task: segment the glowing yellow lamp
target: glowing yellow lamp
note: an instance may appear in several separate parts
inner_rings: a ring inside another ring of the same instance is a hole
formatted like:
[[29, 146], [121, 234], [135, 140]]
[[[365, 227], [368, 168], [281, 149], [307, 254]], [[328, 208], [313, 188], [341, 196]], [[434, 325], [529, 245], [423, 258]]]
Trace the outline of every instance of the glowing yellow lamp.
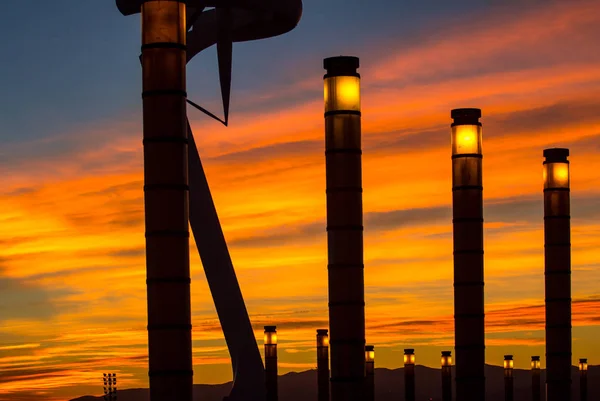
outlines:
[[442, 367], [452, 366], [452, 361], [451, 352], [449, 351], [442, 351], [441, 363]]
[[374, 346], [370, 345], [367, 345], [365, 348], [365, 361], [368, 362], [374, 362], [375, 354], [374, 350]]
[[360, 78], [352, 76], [337, 76], [324, 79], [324, 90], [325, 112], [336, 111], [360, 111]]
[[582, 371], [586, 371], [588, 370], [588, 366], [587, 359], [583, 358], [579, 360], [579, 370]]
[[513, 369], [514, 367], [513, 355], [505, 355], [504, 360], [504, 369]]
[[327, 347], [329, 346], [329, 342], [328, 331], [327, 329], [321, 329], [317, 330], [317, 347]]
[[531, 367], [531, 369], [537, 370], [535, 369], [541, 369], [541, 365], [540, 358], [539, 356], [532, 356]]
[[451, 116], [453, 120], [451, 137], [452, 151], [452, 156], [477, 155], [482, 155], [482, 127], [479, 121], [481, 117], [481, 110], [474, 108], [462, 108], [451, 110]]
[[407, 365], [415, 364], [415, 358], [414, 349], [405, 349], [404, 352], [404, 364]]
[[324, 66], [328, 73], [324, 77], [324, 93], [325, 113], [333, 113], [340, 112], [345, 114], [350, 113], [360, 113], [361, 106], [360, 85], [360, 75], [355, 71], [359, 66], [359, 61], [357, 57], [342, 56], [329, 58], [324, 60]]
[[277, 337], [276, 326], [265, 326], [264, 339], [264, 344], [267, 345], [276, 345], [277, 343]]
[[452, 155], [462, 155], [469, 154], [478, 155], [482, 154], [482, 127], [478, 125], [457, 125], [452, 127]]
[[570, 176], [568, 156], [570, 150], [562, 148], [552, 148], [550, 149], [545, 149], [543, 153], [545, 158], [543, 165], [543, 173], [544, 189], [570, 189]]
[[569, 188], [570, 184], [569, 169], [569, 164], [565, 163], [548, 163], [544, 165], [543, 177], [544, 181], [544, 188]]

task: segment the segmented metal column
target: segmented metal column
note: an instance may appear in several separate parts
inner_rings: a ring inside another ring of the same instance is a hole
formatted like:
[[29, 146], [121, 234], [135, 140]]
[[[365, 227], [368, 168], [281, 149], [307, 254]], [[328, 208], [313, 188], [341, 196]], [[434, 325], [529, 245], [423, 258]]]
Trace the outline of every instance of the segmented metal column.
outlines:
[[532, 401], [541, 401], [541, 381], [540, 356], [532, 356], [531, 366], [532, 370], [531, 369], [532, 377]]
[[405, 401], [415, 401], [416, 395], [415, 372], [415, 358], [414, 349], [404, 349], [404, 375], [405, 397]]
[[482, 174], [481, 125], [480, 121], [481, 109], [454, 109], [451, 114], [454, 121], [452, 125], [453, 218], [454, 266], [454, 282], [456, 393], [457, 401], [485, 401], [485, 379], [484, 282]]
[[276, 326], [265, 326], [264, 339], [265, 369], [266, 391], [266, 401], [278, 401], [278, 367], [277, 344], [277, 335]]
[[358, 57], [332, 57], [324, 60], [325, 74], [325, 132], [328, 263], [329, 311], [331, 366], [331, 396], [333, 401], [363, 401], [363, 386], [365, 375], [365, 323], [362, 200], [361, 145], [361, 120], [359, 90]]
[[505, 401], [514, 401], [514, 379], [513, 370], [514, 364], [512, 355], [505, 355], [504, 364], [504, 377], [505, 397]]
[[442, 365], [441, 369], [442, 383], [442, 401], [452, 401], [452, 366], [451, 351], [442, 351]]
[[544, 149], [544, 226], [545, 248], [545, 278], [546, 356], [547, 372], [546, 377], [548, 401], [571, 401], [571, 368], [572, 364], [571, 325], [571, 255], [570, 232], [570, 194], [568, 149]]
[[375, 363], [374, 358], [374, 346], [368, 344], [365, 348], [366, 367], [365, 378], [365, 401], [375, 401], [375, 377], [374, 366]]
[[329, 344], [328, 329], [319, 329], [317, 332], [317, 374], [318, 396], [318, 401], [329, 401], [330, 397], [329, 384], [330, 375], [329, 368]]
[[586, 358], [582, 358], [579, 362], [580, 382], [580, 401], [588, 401], [588, 364]]
[[190, 294], [188, 207], [187, 126], [186, 121], [186, 6], [184, 1], [164, 0], [159, 1], [147, 0], [142, 5], [143, 128], [147, 287], [148, 311], [149, 383], [151, 401], [192, 401], [192, 364]]

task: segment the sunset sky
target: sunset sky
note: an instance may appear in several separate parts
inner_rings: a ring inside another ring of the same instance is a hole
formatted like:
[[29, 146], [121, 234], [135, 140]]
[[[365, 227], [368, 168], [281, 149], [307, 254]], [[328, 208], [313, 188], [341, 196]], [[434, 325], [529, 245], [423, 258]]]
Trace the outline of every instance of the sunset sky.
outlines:
[[[573, 361], [586, 356], [593, 366], [600, 361], [600, 82], [600, 3], [596, 0], [427, 0], [304, 0], [304, 14], [298, 28], [283, 36], [255, 42], [235, 44], [230, 126], [226, 128], [190, 107], [189, 116], [248, 309], [262, 350], [262, 325], [278, 325], [280, 373], [316, 368], [315, 329], [328, 327], [322, 58], [350, 54], [361, 58], [367, 343], [375, 345], [377, 367], [401, 367], [403, 348], [415, 348], [417, 364], [439, 367], [441, 350], [453, 350], [453, 316], [450, 131], [450, 109], [477, 106], [483, 113], [486, 321], [487, 363], [501, 364], [503, 354], [515, 354], [515, 368], [528, 368], [531, 354], [544, 356], [544, 317], [542, 149], [557, 146], [571, 148], [572, 219]], [[6, 0], [0, 15], [3, 54], [0, 63], [0, 323], [0, 400], [65, 400], [87, 394], [102, 394], [101, 372], [117, 372], [120, 388], [148, 386], [142, 164], [140, 33], [139, 17], [122, 17], [112, 0]], [[191, 242], [194, 383], [221, 383], [231, 380], [230, 360], [196, 248]], [[222, 116], [216, 69], [216, 51], [213, 47], [195, 58], [188, 66], [188, 98]]]

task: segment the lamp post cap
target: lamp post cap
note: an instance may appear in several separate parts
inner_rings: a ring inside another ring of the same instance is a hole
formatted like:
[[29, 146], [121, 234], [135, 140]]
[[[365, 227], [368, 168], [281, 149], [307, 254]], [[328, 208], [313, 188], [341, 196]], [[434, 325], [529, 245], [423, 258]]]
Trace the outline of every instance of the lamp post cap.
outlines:
[[451, 110], [451, 118], [454, 119], [477, 119], [481, 118], [482, 114], [481, 109], [477, 108], [457, 108], [459, 109], [455, 109]]
[[[122, 14], [122, 15], [127, 16], [135, 14], [140, 13], [142, 4], [147, 0], [116, 0], [117, 7]], [[203, 4], [198, 0], [178, 0], [182, 3], [186, 3], [190, 7], [199, 7]]]
[[365, 351], [374, 351], [374, 346], [372, 345], [366, 345], [365, 347]]
[[317, 329], [317, 335], [327, 335], [328, 333], [328, 329]]
[[580, 358], [580, 363], [587, 363], [587, 358]]
[[404, 349], [404, 353], [407, 355], [414, 354], [414, 349]]
[[443, 357], [451, 356], [451, 351], [442, 351], [441, 353]]
[[540, 361], [540, 356], [533, 356], [531, 357], [532, 361]]
[[359, 67], [359, 58], [354, 56], [338, 56], [334, 57], [324, 58], [323, 65], [327, 71], [327, 75], [333, 76], [342, 75], [355, 75], [358, 73], [356, 71]]
[[550, 148], [543, 150], [543, 155], [547, 162], [566, 162], [569, 155], [569, 149], [565, 148]]
[[504, 356], [505, 360], [511, 360], [513, 359], [513, 355], [506, 355]]
[[276, 332], [276, 326], [272, 325], [270, 326], [264, 326], [265, 333], [266, 332]]

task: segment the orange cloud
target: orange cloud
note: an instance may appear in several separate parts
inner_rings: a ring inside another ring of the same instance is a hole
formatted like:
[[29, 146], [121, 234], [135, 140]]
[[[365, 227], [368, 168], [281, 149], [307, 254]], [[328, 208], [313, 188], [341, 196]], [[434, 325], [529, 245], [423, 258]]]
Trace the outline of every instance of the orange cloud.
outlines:
[[[363, 67], [365, 260], [368, 341], [377, 345], [379, 366], [397, 367], [403, 346], [416, 345], [420, 363], [438, 365], [439, 349], [453, 344], [452, 295], [452, 233], [450, 209], [449, 108], [481, 105], [484, 113], [484, 183], [486, 230], [486, 289], [489, 362], [497, 361], [502, 352], [543, 353], [543, 262], [541, 194], [541, 149], [558, 145], [572, 148], [574, 349], [598, 359], [600, 350], [594, 342], [600, 331], [597, 282], [600, 278], [598, 207], [600, 128], [597, 96], [600, 86], [597, 34], [600, 26], [600, 5], [590, 1], [569, 5], [560, 3], [518, 15], [479, 16], [432, 32], [429, 41], [389, 47], [389, 57]], [[41, 396], [55, 401], [99, 388], [102, 371], [116, 371], [124, 387], [147, 386], [145, 265], [144, 258], [141, 129], [137, 120], [7, 147], [11, 164], [0, 191], [0, 285], [7, 308], [0, 310], [0, 397]], [[322, 103], [320, 77], [299, 77], [289, 90], [248, 96], [276, 103], [295, 91], [307, 92], [306, 100], [288, 107], [240, 112], [227, 130], [189, 114], [259, 344], [263, 325], [277, 323], [281, 341], [281, 372], [312, 368], [315, 329], [327, 327], [327, 291]], [[198, 255], [191, 252], [194, 361], [202, 382], [219, 383], [231, 378], [228, 355]], [[68, 152], [60, 149], [67, 141], [75, 141]]]

